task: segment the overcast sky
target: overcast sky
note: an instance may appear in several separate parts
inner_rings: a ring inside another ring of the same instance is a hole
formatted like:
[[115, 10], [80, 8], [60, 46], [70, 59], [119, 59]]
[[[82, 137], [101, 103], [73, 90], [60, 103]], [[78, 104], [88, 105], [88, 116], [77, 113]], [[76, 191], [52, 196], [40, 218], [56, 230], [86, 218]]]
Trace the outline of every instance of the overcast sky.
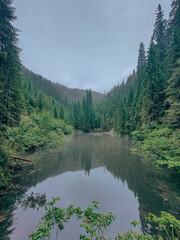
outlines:
[[90, 89], [101, 92], [108, 91], [116, 84], [119, 83], [130, 74], [136, 66], [139, 46], [140, 42], [143, 41], [147, 50], [155, 21], [155, 12], [158, 4], [161, 4], [167, 18], [170, 8], [171, 0], [14, 0], [14, 5], [18, 19], [14, 25], [22, 31], [19, 34], [19, 45], [22, 50], [21, 55], [21, 59], [23, 64], [32, 71], [41, 75], [52, 81], [57, 82], [69, 87], [74, 88]]

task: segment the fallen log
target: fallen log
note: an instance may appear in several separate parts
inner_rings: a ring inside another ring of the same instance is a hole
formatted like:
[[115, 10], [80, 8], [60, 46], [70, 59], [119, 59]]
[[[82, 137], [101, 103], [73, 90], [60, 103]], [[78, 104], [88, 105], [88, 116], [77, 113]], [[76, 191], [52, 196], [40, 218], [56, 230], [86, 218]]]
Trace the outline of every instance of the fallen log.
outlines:
[[15, 156], [10, 156], [10, 158], [16, 159], [24, 161], [32, 162], [32, 160], [28, 159]]

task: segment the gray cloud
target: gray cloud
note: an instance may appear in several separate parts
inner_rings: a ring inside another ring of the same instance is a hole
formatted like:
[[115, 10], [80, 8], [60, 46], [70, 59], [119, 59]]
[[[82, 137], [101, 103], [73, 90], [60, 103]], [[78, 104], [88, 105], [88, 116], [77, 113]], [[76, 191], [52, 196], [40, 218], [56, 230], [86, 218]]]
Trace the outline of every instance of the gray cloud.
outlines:
[[14, 25], [21, 30], [19, 37], [20, 41], [19, 45], [22, 49], [21, 58], [24, 65], [33, 71], [42, 75], [51, 80], [71, 87], [88, 88], [102, 92], [109, 90], [116, 84], [122, 80], [136, 65], [139, 45], [142, 40], [148, 48], [155, 18], [155, 13], [158, 3], [162, 4], [166, 17], [170, 7], [170, 0], [72, 0], [14, 0], [14, 4], [18, 20]]

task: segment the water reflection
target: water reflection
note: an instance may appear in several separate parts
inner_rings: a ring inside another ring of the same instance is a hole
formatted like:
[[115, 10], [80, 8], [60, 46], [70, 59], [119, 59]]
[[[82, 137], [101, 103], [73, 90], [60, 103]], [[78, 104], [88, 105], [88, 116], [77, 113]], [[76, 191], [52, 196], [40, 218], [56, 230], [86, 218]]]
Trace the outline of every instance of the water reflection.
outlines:
[[[83, 204], [89, 200], [96, 199], [97, 195], [105, 201], [103, 208], [109, 210], [116, 210], [114, 206], [121, 208], [121, 225], [126, 221], [127, 215], [137, 216], [135, 212], [138, 212], [144, 232], [148, 232], [146, 217], [150, 211], [158, 216], [161, 211], [168, 211], [177, 217], [180, 209], [179, 200], [180, 193], [177, 184], [170, 176], [166, 176], [163, 172], [152, 170], [144, 160], [135, 155], [130, 152], [128, 143], [122, 139], [117, 137], [113, 137], [103, 134], [88, 134], [76, 136], [70, 141], [56, 149], [38, 152], [28, 157], [34, 159], [34, 172], [18, 182], [19, 189], [4, 196], [0, 201], [1, 216], [0, 221], [0, 227], [3, 234], [2, 240], [7, 239], [14, 229], [13, 213], [20, 204], [25, 207], [29, 215], [33, 214], [29, 209], [43, 206], [46, 200], [44, 195], [38, 195], [38, 191], [46, 192], [48, 196], [60, 194], [65, 197], [66, 196], [65, 202], [72, 201]], [[34, 194], [28, 193], [29, 194], [25, 202], [25, 194], [30, 187], [33, 187]], [[82, 177], [82, 170], [84, 174], [90, 177]], [[22, 216], [23, 210], [18, 210]], [[113, 175], [114, 181], [112, 179]], [[132, 196], [133, 192], [134, 198]]]
[[24, 210], [27, 210], [29, 208], [36, 209], [37, 211], [46, 204], [47, 200], [46, 202], [46, 193], [42, 194], [31, 192], [31, 194], [29, 195], [25, 194], [22, 200], [17, 202], [22, 206]]

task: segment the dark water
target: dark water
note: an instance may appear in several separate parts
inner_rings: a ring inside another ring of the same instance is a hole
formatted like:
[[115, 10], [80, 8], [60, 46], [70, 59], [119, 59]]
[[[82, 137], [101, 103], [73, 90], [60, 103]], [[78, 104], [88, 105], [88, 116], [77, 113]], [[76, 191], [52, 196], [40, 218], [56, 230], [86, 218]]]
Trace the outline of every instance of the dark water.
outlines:
[[[172, 177], [166, 175], [162, 172], [152, 171], [146, 161], [131, 153], [128, 143], [123, 139], [103, 134], [97, 135], [91, 134], [75, 136], [72, 140], [65, 143], [58, 148], [39, 152], [28, 157], [34, 159], [35, 164], [34, 168], [39, 171], [33, 172], [17, 182], [17, 189], [6, 194], [0, 200], [0, 239], [3, 240], [7, 239], [20, 240], [28, 239], [29, 234], [35, 230], [40, 218], [44, 212], [43, 207], [45, 200], [49, 201], [54, 197], [60, 196], [61, 200], [57, 203], [61, 207], [68, 207], [71, 203], [84, 209], [94, 200], [100, 201], [99, 205], [102, 213], [112, 211], [112, 213], [117, 215], [116, 221], [111, 226], [107, 235], [109, 237], [114, 237], [117, 232], [123, 233], [129, 230], [131, 221], [135, 219], [140, 222], [144, 232], [149, 232], [146, 219], [149, 212], [159, 215], [161, 211], [167, 211], [177, 217], [180, 209], [180, 194], [177, 184]], [[59, 232], [58, 239], [73, 240], [79, 239], [79, 224], [73, 219], [60, 234]], [[55, 239], [53, 235], [52, 239]]]

